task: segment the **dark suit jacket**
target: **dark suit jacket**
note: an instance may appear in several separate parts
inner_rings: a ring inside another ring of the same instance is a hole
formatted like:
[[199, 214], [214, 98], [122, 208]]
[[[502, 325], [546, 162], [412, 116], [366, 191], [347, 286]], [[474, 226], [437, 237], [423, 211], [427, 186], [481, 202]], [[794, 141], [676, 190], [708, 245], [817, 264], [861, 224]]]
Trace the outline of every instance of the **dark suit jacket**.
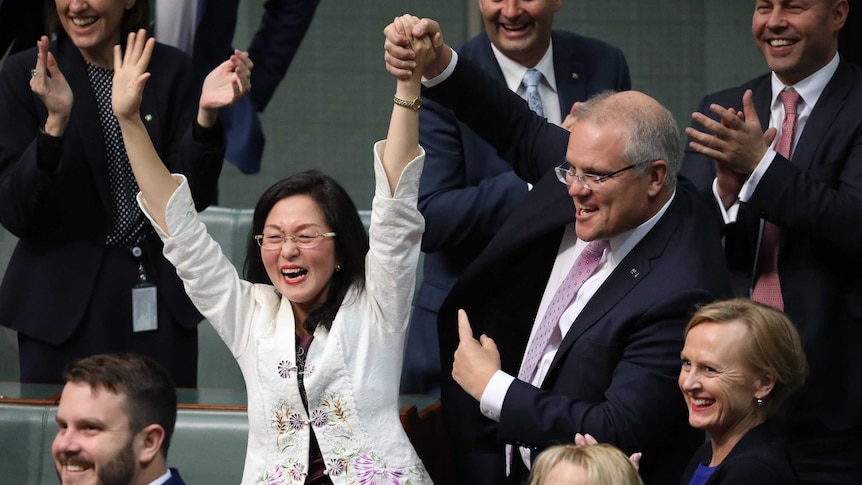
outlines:
[[[409, 373], [428, 365], [427, 360], [436, 361], [436, 355], [427, 357], [428, 341], [436, 335], [438, 309], [461, 273], [479, 254], [506, 218], [519, 206], [527, 192], [527, 184], [516, 176], [510, 164], [498, 156], [493, 148], [466, 125], [458, 121], [449, 110], [432, 101], [426, 101], [420, 112], [420, 144], [426, 149], [426, 167], [423, 172], [419, 191], [419, 208], [427, 222], [422, 246], [425, 253], [423, 279], [418, 292], [411, 326], [413, 332], [405, 358], [405, 372]], [[599, 40], [563, 31], [553, 31], [553, 60], [561, 112], [564, 119], [576, 101], [582, 101], [603, 90], [629, 90], [631, 86], [628, 68], [623, 54], [619, 49]], [[459, 56], [469, 59], [492, 79], [504, 85], [504, 76], [494, 55], [487, 34], [483, 32], [459, 48]], [[427, 379], [438, 380], [439, 368]]]
[[0, 0], [0, 57], [1, 59], [8, 49], [10, 54], [32, 47], [45, 31], [44, 24], [45, 17], [44, 12], [44, 3], [40, 0]]
[[179, 474], [178, 470], [174, 468], [170, 468], [171, 474], [170, 479], [163, 485], [185, 485], [185, 483]]
[[[0, 76], [0, 195], [0, 223], [19, 239], [0, 288], [0, 324], [52, 345], [60, 345], [73, 333], [91, 302], [91, 290], [100, 274], [111, 269], [102, 265], [106, 236], [112, 225], [106, 150], [95, 96], [89, 82], [84, 61], [76, 47], [66, 37], [50, 46], [75, 96], [70, 120], [63, 137], [59, 165], [54, 171], [41, 169], [38, 157], [49, 150], [38, 131], [48, 117], [44, 104], [30, 89], [29, 78], [37, 54], [34, 48], [6, 58]], [[143, 93], [141, 112], [147, 117], [146, 126], [157, 151], [172, 172], [188, 176], [199, 211], [214, 202], [224, 153], [223, 143], [214, 145], [198, 142], [192, 135], [192, 119], [196, 112], [189, 59], [174, 48], [157, 44], [149, 70], [152, 74]], [[161, 254], [162, 244], [152, 233], [144, 246], [147, 275], [157, 284], [160, 303], [166, 305], [179, 323], [190, 328], [196, 326], [202, 318], [188, 299], [174, 268]]]
[[[688, 181], [680, 179], [673, 202], [654, 228], [637, 244], [588, 303], [566, 335], [541, 389], [516, 380], [505, 397], [499, 426], [479, 414], [477, 403], [448, 378], [443, 385], [444, 414], [457, 447], [464, 449], [495, 449], [495, 441], [522, 444], [540, 450], [552, 444], [572, 442], [575, 432], [587, 432], [628, 452], [642, 451], [641, 473], [647, 484], [677, 483], [690, 455], [702, 441], [702, 434], [688, 427], [686, 410], [676, 383], [685, 325], [696, 304], [730, 294], [727, 272], [722, 257], [719, 232], [713, 226], [696, 223], [710, 215]], [[510, 216], [478, 258], [465, 271], [442, 306], [439, 324], [443, 368], [451, 368], [452, 356], [458, 342], [456, 309], [466, 308], [477, 335], [484, 333], [495, 339], [500, 350], [503, 371], [516, 375], [549, 273], [553, 265], [564, 228], [575, 220], [573, 202], [551, 169], [565, 154], [568, 132], [534, 115], [523, 100], [501, 86], [485, 81], [481, 72], [462, 59], [450, 79], [424, 94], [454, 109], [457, 116], [494, 145], [502, 156], [513, 163], [517, 175], [536, 185], [515, 213]]]
[[[858, 276], [862, 265], [862, 109], [862, 68], [842, 61], [810, 115], [790, 161], [779, 155], [772, 162], [750, 200], [740, 208], [737, 222], [726, 227], [726, 252], [737, 296], [748, 296], [752, 286], [760, 217], [781, 227], [778, 267], [786, 313], [799, 329], [811, 372], [803, 389], [804, 401], [790, 399], [787, 408], [813, 414], [833, 431], [862, 426], [862, 389], [857, 385], [862, 366], [858, 354], [862, 344], [862, 279]], [[762, 126], [768, 126], [771, 85], [769, 73], [739, 86], [705, 97], [698, 111], [709, 114], [709, 103], [740, 109], [744, 89], [752, 89], [754, 101]], [[717, 209], [711, 188], [714, 172], [712, 161], [689, 150], [682, 166]], [[835, 389], [842, 389], [840, 400], [834, 397]]]
[[[245, 173], [257, 173], [260, 168], [265, 139], [257, 112], [264, 110], [287, 71], [310, 25], [319, 0], [267, 0], [264, 4], [264, 11], [258, 30], [255, 34], [248, 49], [251, 60], [255, 63], [251, 78], [251, 89], [248, 96], [243, 97], [233, 106], [222, 109], [220, 113], [227, 135], [227, 159]], [[198, 4], [198, 26], [196, 30], [192, 55], [197, 79], [200, 83], [210, 71], [230, 57], [233, 52], [233, 40], [238, 13], [239, 0], [200, 0]]]
[[[747, 484], [770, 485], [797, 485], [798, 480], [790, 462], [788, 451], [782, 442], [768, 430], [768, 424], [761, 424], [748, 432], [734, 447], [709, 478], [705, 485], [730, 485]], [[699, 464], [708, 464], [712, 457], [712, 445], [708, 440], [693, 456], [679, 485], [689, 484]]]

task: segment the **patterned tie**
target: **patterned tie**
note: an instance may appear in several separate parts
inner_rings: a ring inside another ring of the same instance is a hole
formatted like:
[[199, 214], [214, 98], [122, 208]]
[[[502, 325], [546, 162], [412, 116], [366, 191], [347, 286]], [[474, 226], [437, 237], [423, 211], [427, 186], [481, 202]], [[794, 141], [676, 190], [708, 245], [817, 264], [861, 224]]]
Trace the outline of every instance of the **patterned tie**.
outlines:
[[608, 240], [596, 240], [589, 243], [578, 257], [572, 267], [555, 293], [537, 329], [534, 337], [526, 353], [518, 375], [518, 379], [527, 382], [531, 382], [535, 372], [537, 364], [543, 355], [554, 331], [558, 329], [560, 317], [570, 305], [581, 286], [593, 274], [599, 263], [604, 251], [609, 247]]
[[541, 96], [538, 89], [538, 85], [542, 77], [542, 73], [535, 69], [528, 69], [524, 75], [522, 81], [526, 88], [526, 99], [531, 110], [540, 116], [544, 117], [545, 115]]
[[[752, 299], [783, 311], [784, 307], [783, 297], [781, 293], [780, 283], [777, 265], [780, 236], [780, 229], [769, 221], [764, 221], [760, 250], [759, 251], [757, 272], [758, 276], [752, 294]], [[784, 106], [785, 115], [781, 128], [781, 133], [775, 145], [775, 151], [786, 158], [790, 159], [794, 137], [797, 126], [797, 106], [800, 96], [794, 89], [788, 88], [779, 93], [778, 97]]]

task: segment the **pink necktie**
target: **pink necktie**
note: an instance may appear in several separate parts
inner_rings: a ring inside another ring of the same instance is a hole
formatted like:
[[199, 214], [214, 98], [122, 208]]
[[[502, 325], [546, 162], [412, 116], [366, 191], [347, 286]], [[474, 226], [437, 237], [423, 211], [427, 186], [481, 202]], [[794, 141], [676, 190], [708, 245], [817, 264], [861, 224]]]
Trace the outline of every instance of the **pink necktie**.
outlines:
[[[765, 220], [764, 225], [758, 259], [758, 267], [756, 268], [758, 275], [752, 294], [752, 299], [783, 311], [784, 305], [777, 266], [780, 235], [780, 228]], [[784, 107], [785, 115], [781, 128], [781, 133], [775, 145], [775, 151], [786, 158], [790, 159], [794, 137], [797, 125], [797, 114], [796, 109], [800, 96], [792, 87], [782, 91], [778, 96]]]
[[545, 313], [527, 350], [518, 375], [518, 379], [527, 382], [531, 382], [535, 372], [537, 364], [543, 355], [554, 331], [558, 326], [560, 318], [564, 312], [570, 305], [581, 286], [594, 272], [600, 262], [603, 252], [609, 247], [608, 240], [596, 240], [587, 244], [555, 293]]
[[[596, 240], [587, 244], [555, 293], [528, 349], [519, 371], [518, 379], [527, 382], [531, 382], [537, 365], [553, 335], [561, 339], [558, 326], [561, 316], [570, 305], [581, 286], [594, 272], [598, 265], [605, 250], [610, 247], [607, 240]], [[505, 446], [506, 460], [506, 475], [509, 476], [514, 453], [514, 448], [510, 443]]]

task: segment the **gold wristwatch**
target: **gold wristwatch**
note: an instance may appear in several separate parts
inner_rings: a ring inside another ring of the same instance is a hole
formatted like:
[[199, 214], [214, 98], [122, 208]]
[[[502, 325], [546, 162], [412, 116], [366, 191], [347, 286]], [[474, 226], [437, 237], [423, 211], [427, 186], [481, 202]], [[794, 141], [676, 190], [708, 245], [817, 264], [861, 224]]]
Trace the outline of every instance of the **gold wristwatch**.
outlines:
[[408, 108], [414, 111], [418, 111], [421, 106], [421, 97], [417, 97], [412, 100], [408, 100], [400, 98], [396, 96], [393, 96], [393, 101], [396, 105]]

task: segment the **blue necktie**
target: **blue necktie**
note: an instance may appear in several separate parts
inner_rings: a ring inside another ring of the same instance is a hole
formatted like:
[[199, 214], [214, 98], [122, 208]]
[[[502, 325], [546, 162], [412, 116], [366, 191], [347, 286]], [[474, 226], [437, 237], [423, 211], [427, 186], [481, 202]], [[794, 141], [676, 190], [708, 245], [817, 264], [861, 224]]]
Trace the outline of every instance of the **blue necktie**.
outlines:
[[522, 81], [526, 88], [526, 99], [531, 110], [540, 116], [545, 116], [542, 100], [538, 89], [538, 85], [542, 77], [542, 73], [535, 69], [528, 69], [525, 74]]

